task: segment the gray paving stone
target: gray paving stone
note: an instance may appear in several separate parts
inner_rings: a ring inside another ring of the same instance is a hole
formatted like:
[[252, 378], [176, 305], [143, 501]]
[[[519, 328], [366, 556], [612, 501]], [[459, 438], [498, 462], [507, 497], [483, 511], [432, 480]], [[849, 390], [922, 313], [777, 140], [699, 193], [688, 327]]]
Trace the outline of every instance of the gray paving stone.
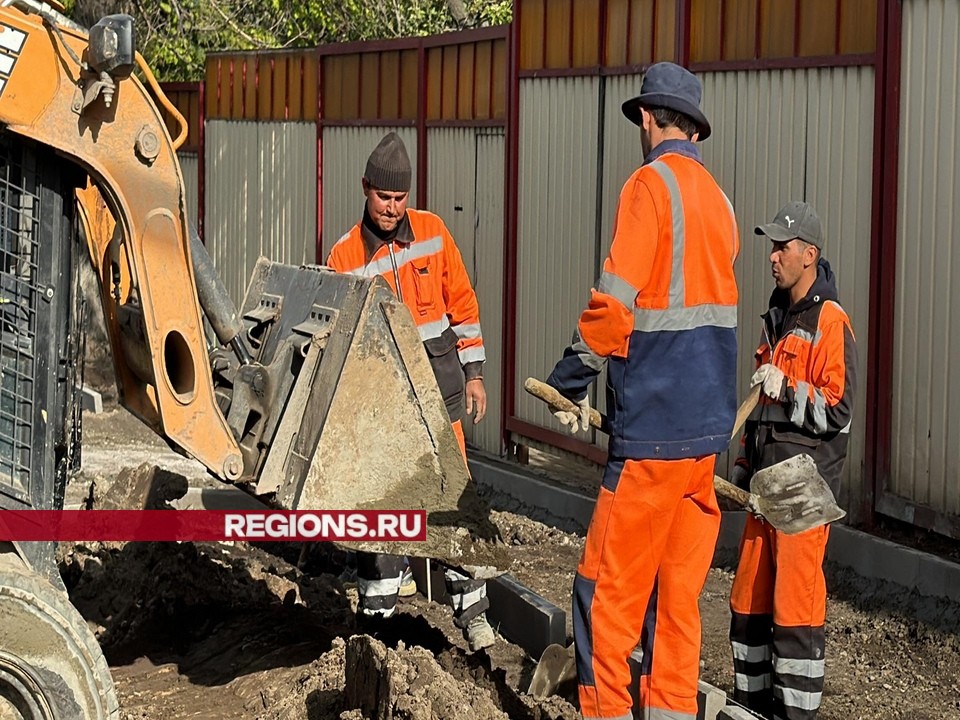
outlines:
[[86, 385], [77, 388], [80, 392], [81, 406], [83, 410], [95, 414], [99, 414], [103, 412], [103, 408], [102, 397], [100, 393]]
[[539, 521], [553, 525], [568, 532], [582, 532], [586, 530], [592, 516], [595, 499], [541, 480], [521, 470], [515, 470], [507, 464], [472, 453], [469, 460], [470, 471], [477, 482], [479, 490], [493, 507], [514, 512], [521, 511]]
[[758, 720], [759, 716], [754, 714], [742, 707], [734, 705], [728, 705], [720, 711], [717, 716], [717, 720]]
[[727, 705], [727, 697], [725, 692], [703, 681], [698, 681], [698, 709], [697, 720], [716, 720], [720, 712]]
[[564, 611], [532, 591], [507, 573], [487, 582], [487, 594], [490, 600], [490, 608], [487, 612], [488, 619], [496, 630], [509, 640], [522, 647], [533, 659], [539, 659], [546, 647], [551, 644], [566, 644], [566, 615]]
[[887, 581], [909, 588], [915, 588], [919, 581], [921, 559], [928, 556], [923, 553], [842, 525], [835, 525], [831, 530], [831, 536], [827, 554], [828, 559], [850, 568], [862, 577]]

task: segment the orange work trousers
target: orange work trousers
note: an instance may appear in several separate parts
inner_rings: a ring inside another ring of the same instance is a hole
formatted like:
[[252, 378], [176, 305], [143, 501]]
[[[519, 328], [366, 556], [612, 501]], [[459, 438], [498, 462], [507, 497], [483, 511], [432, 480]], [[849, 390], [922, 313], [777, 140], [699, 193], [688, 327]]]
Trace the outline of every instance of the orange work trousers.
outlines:
[[792, 535], [781, 533], [753, 515], [748, 515], [740, 546], [740, 558], [730, 600], [732, 613], [730, 637], [734, 660], [735, 684], [734, 699], [760, 714], [790, 720], [814, 720], [819, 709], [824, 680], [826, 589], [823, 564], [830, 528], [823, 526]]
[[467, 458], [465, 444], [465, 439], [462, 420], [455, 420], [451, 424], [458, 442], [459, 447], [466, 463]]
[[701, 630], [698, 601], [711, 563], [721, 520], [713, 487], [714, 455], [692, 459], [670, 460], [609, 460], [574, 583], [573, 613], [581, 710], [584, 718], [632, 718], [631, 671], [628, 659], [640, 640], [643, 653], [640, 683], [640, 700], [646, 720], [696, 718]]

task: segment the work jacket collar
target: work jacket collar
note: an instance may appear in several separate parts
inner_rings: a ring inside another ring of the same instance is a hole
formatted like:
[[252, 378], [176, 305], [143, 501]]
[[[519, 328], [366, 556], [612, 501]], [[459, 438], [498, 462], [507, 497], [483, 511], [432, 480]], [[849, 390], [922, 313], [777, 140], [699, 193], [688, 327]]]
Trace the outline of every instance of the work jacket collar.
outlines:
[[368, 259], [373, 257], [380, 247], [394, 241], [401, 245], [409, 245], [415, 239], [409, 220], [409, 213], [406, 211], [395, 229], [389, 233], [383, 233], [375, 224], [367, 211], [365, 203], [361, 225], [361, 233]]
[[702, 164], [702, 155], [699, 148], [696, 144], [689, 140], [669, 139], [662, 142], [652, 149], [648, 155], [644, 160], [644, 165], [648, 165], [668, 153], [678, 154], [692, 159]]

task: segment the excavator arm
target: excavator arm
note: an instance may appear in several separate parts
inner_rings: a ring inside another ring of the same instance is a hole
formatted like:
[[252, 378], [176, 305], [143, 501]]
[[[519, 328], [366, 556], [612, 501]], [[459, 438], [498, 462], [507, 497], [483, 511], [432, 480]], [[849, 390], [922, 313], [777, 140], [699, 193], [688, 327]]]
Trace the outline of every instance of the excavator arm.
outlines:
[[[177, 116], [136, 51], [131, 17], [109, 15], [86, 32], [40, 0], [0, 0], [0, 509], [62, 509], [67, 476], [77, 447], [74, 385], [82, 334], [76, 256], [78, 230], [97, 275], [121, 403], [180, 451], [199, 460], [218, 478], [234, 483], [276, 508], [325, 510], [424, 510], [427, 517], [426, 542], [355, 542], [359, 549], [432, 557], [481, 577], [506, 569], [505, 551], [471, 480], [413, 320], [382, 279], [340, 275], [318, 266], [293, 267], [259, 259], [240, 309], [228, 297], [199, 239], [190, 232], [176, 150], [184, 135], [172, 140], [158, 110], [162, 106]], [[107, 665], [85, 621], [65, 599], [53, 542], [12, 542], [0, 536], [0, 695], [7, 706], [31, 716], [116, 720], [120, 711]]]
[[[218, 478], [236, 483], [274, 505], [289, 509], [426, 509], [426, 543], [371, 543], [365, 549], [431, 556], [481, 575], [504, 568], [504, 556], [485, 506], [478, 500], [413, 320], [382, 279], [339, 275], [319, 266], [291, 267], [260, 259], [239, 311], [229, 298], [197, 236], [190, 231], [176, 149], [184, 134], [172, 140], [158, 108], [163, 105], [179, 119], [136, 50], [131, 17], [109, 15], [85, 32], [46, 4], [33, 0], [1, 0], [0, 15], [0, 130], [63, 158], [63, 172], [87, 176], [75, 193], [79, 222], [97, 276], [122, 404], [178, 449], [202, 462]], [[213, 327], [215, 338], [205, 336], [204, 320]], [[57, 506], [56, 493], [39, 505]]]
[[[193, 273], [182, 178], [175, 150], [157, 106], [146, 87], [134, 76], [114, 78], [89, 64], [91, 38], [76, 29], [61, 26], [40, 15], [7, 9], [2, 16], [0, 44], [11, 68], [0, 92], [0, 121], [12, 132], [53, 148], [83, 168], [91, 178], [91, 188], [78, 193], [91, 261], [100, 279], [103, 306], [124, 405], [155, 430], [186, 450], [222, 479], [235, 480], [244, 472], [239, 446], [216, 403]], [[138, 58], [138, 64], [157, 98], [163, 96], [146, 65]]]

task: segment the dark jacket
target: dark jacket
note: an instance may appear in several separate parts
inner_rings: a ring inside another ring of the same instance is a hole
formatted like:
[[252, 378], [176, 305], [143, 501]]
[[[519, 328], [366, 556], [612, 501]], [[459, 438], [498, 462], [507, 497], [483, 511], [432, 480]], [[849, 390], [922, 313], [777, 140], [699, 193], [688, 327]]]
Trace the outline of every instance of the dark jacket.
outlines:
[[847, 448], [856, 388], [856, 346], [850, 320], [839, 304], [834, 275], [826, 260], [820, 259], [816, 279], [807, 296], [790, 307], [788, 292], [775, 290], [771, 297], [769, 310], [763, 317], [763, 333], [755, 355], [758, 366], [770, 362], [784, 372], [785, 379], [779, 400], [775, 401], [765, 396], [747, 421], [738, 464], [752, 473], [786, 459], [805, 453], [814, 459], [820, 472], [837, 495]]

